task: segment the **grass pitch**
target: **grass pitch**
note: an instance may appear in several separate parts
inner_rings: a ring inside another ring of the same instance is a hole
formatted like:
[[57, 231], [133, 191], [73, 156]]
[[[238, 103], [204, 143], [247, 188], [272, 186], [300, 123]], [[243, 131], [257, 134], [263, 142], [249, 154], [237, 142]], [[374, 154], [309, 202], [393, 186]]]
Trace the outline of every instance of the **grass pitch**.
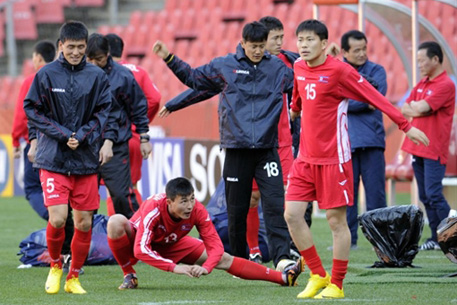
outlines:
[[[32, 232], [45, 227], [46, 223], [38, 217], [22, 196], [12, 198], [0, 198], [0, 305], [13, 304], [105, 304], [172, 305], [189, 304], [298, 304], [302, 303], [399, 305], [406, 304], [457, 304], [457, 277], [443, 277], [457, 271], [457, 265], [450, 262], [441, 251], [428, 251], [419, 253], [413, 263], [417, 268], [391, 269], [367, 269], [378, 259], [369, 243], [359, 230], [359, 249], [351, 251], [349, 267], [344, 286], [346, 298], [342, 300], [299, 300], [295, 297], [304, 287], [307, 281], [309, 269], [299, 277], [299, 287], [281, 287], [272, 283], [237, 279], [223, 271], [215, 270], [210, 275], [197, 279], [193, 279], [161, 271], [140, 262], [136, 268], [139, 278], [139, 289], [132, 291], [120, 291], [116, 289], [122, 281], [122, 274], [119, 266], [85, 266], [85, 274], [81, 276], [81, 284], [88, 291], [88, 295], [69, 295], [64, 292], [62, 282], [61, 291], [56, 295], [47, 295], [43, 289], [49, 268], [16, 269], [20, 262], [17, 255], [19, 242]], [[326, 249], [331, 243], [331, 235], [325, 219], [316, 218], [313, 222], [312, 230], [317, 249], [327, 270], [330, 271], [332, 253]], [[430, 235], [429, 228], [425, 225], [422, 240]], [[103, 207], [100, 212], [106, 212]]]

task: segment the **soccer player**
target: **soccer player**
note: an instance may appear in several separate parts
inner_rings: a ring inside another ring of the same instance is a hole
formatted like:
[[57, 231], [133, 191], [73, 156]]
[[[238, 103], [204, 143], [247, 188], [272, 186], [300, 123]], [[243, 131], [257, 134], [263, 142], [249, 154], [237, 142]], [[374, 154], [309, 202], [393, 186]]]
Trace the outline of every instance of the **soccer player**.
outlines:
[[[346, 218], [346, 207], [353, 204], [353, 182], [350, 145], [347, 127], [347, 118], [348, 98], [361, 101], [366, 101], [387, 114], [414, 143], [428, 145], [428, 139], [424, 133], [409, 124], [399, 111], [351, 66], [326, 55], [325, 51], [328, 41], [328, 30], [322, 22], [315, 20], [306, 20], [299, 25], [296, 31], [298, 48], [300, 57], [294, 64], [294, 91], [291, 112], [292, 118], [302, 115], [299, 157], [295, 160], [289, 175], [289, 182], [286, 194], [285, 217], [293, 240], [311, 271], [310, 278], [304, 291], [299, 294], [297, 298], [344, 298], [343, 282], [347, 269], [351, 240]], [[320, 208], [327, 210], [326, 215], [333, 237], [333, 264], [331, 277], [324, 269], [313, 242], [311, 232], [303, 218], [308, 201], [317, 200]]]
[[432, 41], [427, 41], [419, 45], [417, 56], [418, 65], [423, 78], [413, 89], [406, 102], [402, 107], [402, 113], [408, 117], [412, 117], [412, 125], [425, 131], [430, 137], [430, 147], [416, 146], [411, 140], [405, 139], [401, 149], [412, 154], [413, 158], [412, 164], [418, 187], [419, 197], [425, 207], [431, 230], [431, 237], [421, 246], [419, 250], [431, 250], [440, 249], [437, 240], [437, 228], [441, 221], [449, 215], [450, 207], [442, 192], [442, 182], [445, 172], [449, 149], [449, 144], [455, 105], [455, 85], [446, 73], [442, 65], [443, 59], [443, 53], [439, 44]]
[[[384, 156], [385, 142], [385, 134], [382, 115], [381, 111], [369, 104], [350, 99], [348, 106], [348, 130], [351, 147], [354, 184], [354, 204], [347, 207], [347, 218], [348, 224], [351, 234], [351, 249], [357, 249], [358, 229], [358, 194], [360, 179], [362, 179], [365, 188], [366, 206], [368, 211], [380, 208], [386, 207], [385, 190], [385, 160]], [[341, 38], [341, 45], [344, 61], [348, 63], [352, 66], [384, 96], [387, 90], [386, 72], [384, 68], [380, 65], [368, 60], [367, 53], [367, 39], [364, 33], [356, 30], [352, 30], [345, 33]]]
[[[110, 54], [113, 60], [127, 68], [132, 72], [136, 80], [143, 92], [146, 98], [148, 107], [147, 114], [150, 124], [158, 112], [161, 98], [160, 92], [150, 78], [147, 71], [141, 67], [130, 63], [121, 59], [124, 46], [123, 40], [116, 34], [111, 33], [104, 36], [108, 39], [110, 50]], [[141, 178], [141, 168], [143, 159], [141, 154], [140, 145], [140, 135], [136, 132], [135, 125], [132, 125], [132, 136], [129, 141], [129, 152], [131, 176], [133, 187], [138, 202], [141, 206], [142, 200], [141, 195], [138, 191], [136, 184]], [[111, 197], [107, 197], [107, 202], [108, 214], [109, 216], [114, 214], [114, 209]]]
[[[168, 66], [182, 82], [196, 91], [211, 96], [220, 93], [219, 114], [221, 148], [225, 149], [226, 154], [223, 172], [227, 203], [229, 240], [231, 252], [234, 256], [248, 258], [246, 239], [246, 219], [249, 209], [253, 178], [255, 177], [262, 195], [265, 222], [269, 224], [267, 235], [275, 267], [281, 259], [290, 259], [290, 236], [283, 216], [284, 206], [284, 192], [281, 166], [277, 150], [278, 124], [283, 105], [283, 93], [291, 91], [293, 83], [293, 73], [280, 59], [264, 52], [269, 30], [257, 21], [244, 25], [241, 42], [237, 48], [236, 53], [213, 59], [210, 63], [194, 69], [169, 51], [161, 41], [155, 43], [153, 50], [158, 56], [164, 59]], [[187, 98], [175, 103], [168, 102], [159, 112], [159, 116], [166, 117], [172, 112], [203, 100]]]
[[[124, 282], [119, 286], [120, 290], [137, 288], [138, 284], [138, 279], [133, 266], [138, 260], [164, 271], [171, 272], [197, 278], [203, 275], [208, 275], [214, 268], [224, 270], [233, 275], [244, 279], [269, 281], [284, 286], [294, 286], [297, 278], [301, 272], [304, 264], [301, 259], [287, 271], [279, 272], [242, 258], [232, 256], [224, 252], [223, 245], [205, 207], [195, 199], [193, 187], [188, 179], [180, 177], [169, 181], [166, 186], [166, 193], [153, 196], [146, 200], [130, 220], [119, 214], [110, 217], [107, 228], [108, 238], [108, 243], [116, 259], [124, 274]], [[195, 226], [200, 234], [201, 240], [187, 235]]]
[[90, 62], [103, 69], [108, 76], [111, 91], [116, 102], [113, 106], [109, 122], [114, 121], [118, 128], [112, 128], [108, 126], [103, 135], [105, 141], [100, 151], [100, 156], [112, 157], [109, 162], [102, 164], [100, 171], [100, 176], [103, 180], [111, 196], [115, 212], [130, 218], [139, 207], [133, 188], [130, 171], [129, 152], [129, 146], [128, 142], [132, 135], [131, 126], [133, 122], [140, 137], [140, 149], [142, 157], [146, 160], [152, 149], [148, 133], [147, 101], [142, 91], [130, 70], [115, 62], [109, 54], [109, 43], [106, 37], [100, 34], [94, 33], [89, 38], [86, 54]]
[[99, 197], [97, 183], [97, 174], [99, 166], [99, 150], [101, 143], [101, 133], [107, 121], [111, 107], [112, 99], [106, 74], [98, 68], [87, 63], [84, 55], [87, 44], [88, 30], [82, 22], [72, 21], [64, 24], [60, 30], [60, 44], [62, 51], [58, 59], [41, 68], [36, 75], [24, 103], [24, 109], [29, 121], [37, 129], [37, 148], [34, 166], [40, 169], [40, 178], [43, 189], [45, 205], [50, 213], [46, 233], [46, 239], [51, 261], [51, 268], [44, 288], [48, 294], [55, 294], [59, 292], [62, 273], [61, 250], [65, 237], [64, 227], [68, 212], [68, 201], [73, 209], [75, 228], [71, 245], [72, 259], [64, 289], [67, 293], [86, 294], [79, 281], [79, 272], [88, 254], [91, 240], [92, 213], [99, 208]]

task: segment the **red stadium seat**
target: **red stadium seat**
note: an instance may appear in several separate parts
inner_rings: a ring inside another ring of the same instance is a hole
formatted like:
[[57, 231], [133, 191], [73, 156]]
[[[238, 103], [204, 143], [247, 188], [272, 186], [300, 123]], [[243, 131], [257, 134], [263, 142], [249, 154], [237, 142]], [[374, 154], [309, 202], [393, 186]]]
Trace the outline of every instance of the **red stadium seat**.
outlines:
[[14, 104], [15, 100], [11, 101], [9, 99], [9, 95], [11, 91], [14, 81], [15, 80], [11, 77], [7, 76], [3, 76], [0, 80], [0, 89], [1, 87], [0, 94], [0, 104], [2, 108], [8, 108], [9, 103], [10, 104]]
[[106, 1], [102, 0], [73, 0], [73, 2], [75, 6], [84, 7], [100, 7], [104, 5]]
[[35, 10], [36, 18], [36, 23], [63, 23], [65, 19], [63, 7], [63, 4], [61, 0], [36, 0]]
[[34, 14], [30, 3], [24, 0], [20, 1], [14, 2], [13, 7], [14, 37], [17, 39], [28, 40], [34, 40], [38, 39], [38, 35], [36, 23]]
[[32, 74], [35, 73], [35, 69], [33, 63], [31, 59], [25, 59], [22, 66], [22, 74], [23, 76], [27, 76]]

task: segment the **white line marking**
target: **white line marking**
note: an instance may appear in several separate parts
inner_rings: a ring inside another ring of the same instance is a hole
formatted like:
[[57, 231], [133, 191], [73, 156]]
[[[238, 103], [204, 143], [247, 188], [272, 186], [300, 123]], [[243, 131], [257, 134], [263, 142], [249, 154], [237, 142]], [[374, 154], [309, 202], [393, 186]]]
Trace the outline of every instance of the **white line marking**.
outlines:
[[142, 302], [137, 304], [142, 305], [156, 305], [175, 304], [204, 304], [223, 303], [227, 303], [227, 301], [205, 301], [197, 300], [193, 301], [189, 300], [178, 300], [176, 301], [155, 302]]

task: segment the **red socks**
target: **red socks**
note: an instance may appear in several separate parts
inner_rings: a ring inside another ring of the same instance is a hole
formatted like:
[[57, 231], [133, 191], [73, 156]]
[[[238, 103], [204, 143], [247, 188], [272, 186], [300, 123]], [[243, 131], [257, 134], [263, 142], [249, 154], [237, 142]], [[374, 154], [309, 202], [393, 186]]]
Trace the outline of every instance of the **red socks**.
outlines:
[[281, 272], [273, 270], [264, 266], [247, 260], [242, 258], [237, 257], [233, 257], [233, 262], [227, 272], [243, 279], [250, 280], [260, 280], [272, 282], [282, 285], [285, 285]]
[[343, 279], [344, 279], [347, 272], [348, 261], [347, 260], [343, 260], [333, 259], [332, 274], [331, 279], [331, 283], [335, 284], [337, 286], [341, 289], [342, 289], [343, 283]]
[[317, 253], [315, 246], [313, 244], [313, 246], [305, 250], [301, 251], [300, 252], [301, 255], [310, 269], [313, 274], [319, 274], [319, 276], [324, 277], [326, 276], [326, 272], [322, 265], [320, 258]]
[[62, 262], [60, 257], [62, 248], [65, 238], [65, 227], [59, 228], [54, 227], [48, 222], [46, 230], [46, 238], [48, 250], [51, 260], [51, 267], [58, 265], [59, 268], [62, 268]]
[[132, 257], [134, 260], [133, 249], [127, 234], [125, 234], [119, 238], [115, 239], [108, 238], [108, 244], [115, 258], [119, 265], [122, 269], [125, 275], [132, 273], [136, 273], [133, 268], [132, 261]]
[[133, 189], [136, 196], [136, 200], [137, 200], [139, 206], [141, 206], [142, 202], [143, 202], [142, 197], [138, 190], [138, 189], [135, 188]]
[[116, 214], [114, 209], [113, 202], [111, 197], [107, 197], [106, 201], [107, 209], [107, 214], [108, 216], [112, 216], [112, 215]]
[[259, 222], [258, 207], [253, 207], [255, 208], [250, 208], [248, 213], [247, 220], [247, 226], [246, 237], [248, 246], [250, 250], [250, 254], [259, 253], [260, 253], [259, 245], [258, 241], [259, 227]]
[[80, 231], [75, 226], [74, 234], [71, 245], [71, 249], [72, 257], [70, 269], [67, 277], [67, 281], [73, 277], [79, 277], [79, 272], [83, 265], [89, 252], [91, 240], [91, 236], [92, 228], [87, 232]]

